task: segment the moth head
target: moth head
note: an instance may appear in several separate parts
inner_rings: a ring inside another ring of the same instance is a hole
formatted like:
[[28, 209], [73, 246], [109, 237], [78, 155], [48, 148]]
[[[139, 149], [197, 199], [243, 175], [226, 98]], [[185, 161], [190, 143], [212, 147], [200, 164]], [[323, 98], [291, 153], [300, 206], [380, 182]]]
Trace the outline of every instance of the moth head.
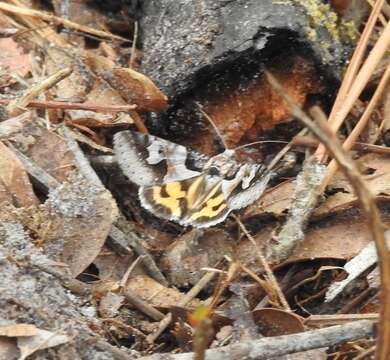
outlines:
[[204, 168], [204, 170], [208, 175], [213, 176], [228, 178], [232, 176], [236, 173], [240, 166], [235, 160], [234, 157], [235, 153], [234, 150], [227, 149], [222, 153], [215, 156], [209, 159]]

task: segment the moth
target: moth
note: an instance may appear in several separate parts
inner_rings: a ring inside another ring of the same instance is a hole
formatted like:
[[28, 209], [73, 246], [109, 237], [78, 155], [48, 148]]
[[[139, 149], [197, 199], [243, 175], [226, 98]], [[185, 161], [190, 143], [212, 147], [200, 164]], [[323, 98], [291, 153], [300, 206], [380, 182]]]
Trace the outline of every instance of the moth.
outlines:
[[114, 150], [117, 161], [120, 167], [129, 180], [139, 186], [138, 193], [141, 205], [150, 212], [158, 217], [176, 222], [183, 226], [191, 226], [199, 228], [212, 226], [224, 221], [231, 211], [241, 209], [255, 202], [263, 193], [273, 174], [262, 164], [239, 163], [234, 156], [236, 151], [229, 149], [213, 157], [209, 157], [180, 145], [155, 136], [144, 134], [134, 131], [122, 131], [114, 135]]

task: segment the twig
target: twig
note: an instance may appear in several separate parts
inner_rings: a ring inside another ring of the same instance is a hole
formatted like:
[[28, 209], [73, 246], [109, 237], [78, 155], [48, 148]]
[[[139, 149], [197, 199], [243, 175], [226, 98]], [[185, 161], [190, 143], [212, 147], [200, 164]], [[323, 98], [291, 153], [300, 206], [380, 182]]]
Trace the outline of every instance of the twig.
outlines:
[[[178, 302], [177, 306], [182, 307], [184, 306], [194, 298], [195, 298], [202, 289], [212, 280], [216, 273], [214, 272], [209, 272], [204, 275], [184, 297]], [[151, 344], [162, 334], [172, 321], [172, 315], [173, 314], [169, 313], [161, 320], [157, 329], [155, 332], [147, 336], [147, 342]]]
[[25, 111], [25, 107], [35, 98], [40, 94], [45, 91], [49, 89], [72, 73], [72, 68], [66, 68], [58, 71], [42, 81], [26, 90], [25, 94], [21, 97], [13, 100], [8, 104], [7, 109], [12, 116], [18, 115]]
[[292, 311], [283, 293], [271, 268], [257, 244], [254, 238], [249, 232], [245, 226], [237, 216], [233, 215], [235, 219], [246, 236], [250, 241], [254, 247], [258, 258], [266, 273], [268, 281], [272, 286], [272, 287], [277, 294], [279, 299], [280, 303], [286, 311]]
[[151, 318], [156, 321], [160, 321], [164, 319], [165, 315], [143, 300], [138, 296], [131, 291], [132, 290], [127, 289], [123, 293], [127, 300], [128, 300], [139, 310]]
[[[274, 358], [278, 358], [284, 355], [315, 349], [337, 345], [346, 342], [373, 336], [374, 334], [374, 322], [366, 320], [363, 320], [347, 324], [288, 335], [273, 337], [269, 337], [243, 342], [236, 343], [231, 345], [207, 350], [205, 360], [264, 360]], [[195, 353], [169, 354], [164, 353], [140, 358], [139, 360], [192, 360]]]
[[143, 258], [142, 256], [138, 256], [131, 264], [128, 269], [123, 276], [119, 284], [120, 287], [123, 288], [125, 287], [128, 281], [130, 275], [135, 268]]
[[129, 42], [129, 40], [125, 38], [109, 33], [105, 31], [95, 29], [84, 25], [78, 24], [69, 20], [45, 12], [22, 7], [17, 6], [1, 2], [0, 5], [0, 10], [18, 14], [37, 18], [45, 20], [58, 25], [62, 25], [66, 27], [71, 29], [89, 34], [91, 34], [104, 39], [109, 39], [118, 40], [124, 42]]
[[[382, 289], [381, 294], [382, 305], [377, 344], [377, 358], [383, 360], [390, 358], [390, 342], [386, 341], [390, 338], [390, 252], [387, 246], [384, 234], [384, 226], [381, 221], [380, 213], [375, 203], [375, 199], [364, 180], [360, 174], [354, 162], [348, 156], [342, 148], [336, 136], [326, 126], [326, 122], [317, 125], [299, 108], [288, 94], [284, 92], [281, 86], [271, 74], [267, 73], [268, 80], [284, 99], [295, 117], [299, 120], [318, 138], [337, 161], [341, 169], [350, 182], [361, 204], [361, 206], [367, 218], [375, 243], [378, 255], [378, 263], [380, 268]], [[390, 32], [390, 22], [388, 27]]]
[[349, 323], [353, 321], [367, 320], [378, 321], [379, 319], [379, 313], [367, 313], [365, 314], [343, 314], [321, 315], [311, 315], [304, 320], [304, 324], [308, 326], [329, 326], [342, 324]]
[[[383, 154], [390, 154], [390, 148], [385, 146], [378, 145], [358, 142], [355, 142], [351, 148], [355, 150], [366, 151], [374, 153]], [[317, 147], [319, 143], [318, 141], [312, 138], [305, 136], [300, 136], [298, 135], [294, 137], [292, 141], [292, 145], [310, 147]], [[101, 161], [103, 164], [103, 159]]]
[[150, 254], [145, 248], [136, 234], [135, 231], [125, 233], [120, 230], [117, 226], [113, 225], [108, 236], [116, 242], [119, 240], [122, 243], [128, 244], [134, 251], [138, 255], [143, 257], [143, 264], [147, 270], [148, 274], [161, 284], [167, 286], [168, 283], [164, 276], [156, 264], [153, 258]]
[[[73, 109], [92, 111], [106, 113], [127, 112], [131, 110], [135, 110], [137, 107], [137, 105], [102, 105], [87, 103], [78, 103], [62, 101], [47, 100], [43, 101], [37, 100], [30, 100], [24, 107], [38, 108], [47, 109], [56, 109], [75, 110]], [[14, 99], [0, 99], [0, 105], [7, 105], [16, 100]]]
[[136, 45], [138, 37], [138, 21], [135, 21], [134, 24], [134, 31], [132, 44], [131, 53], [129, 64], [129, 68], [133, 68], [136, 55]]

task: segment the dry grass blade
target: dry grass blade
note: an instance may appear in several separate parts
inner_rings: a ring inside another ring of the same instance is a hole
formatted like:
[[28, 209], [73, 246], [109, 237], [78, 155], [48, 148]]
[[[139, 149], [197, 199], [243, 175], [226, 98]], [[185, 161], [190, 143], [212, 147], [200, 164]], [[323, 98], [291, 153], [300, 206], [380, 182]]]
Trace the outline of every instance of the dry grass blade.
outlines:
[[[353, 146], [361, 133], [366, 126], [369, 120], [372, 113], [380, 99], [388, 83], [390, 76], [390, 64], [389, 64], [374, 94], [365, 110], [363, 114], [354, 128], [342, 145], [343, 149], [347, 151], [352, 149]], [[323, 184], [324, 189], [337, 170], [337, 164], [335, 160], [332, 160], [328, 166], [328, 171], [325, 178]]]
[[[379, 0], [375, 5], [361, 37], [353, 55], [351, 61], [344, 78], [329, 118], [329, 125], [334, 132], [339, 128], [369, 79], [378, 63], [388, 48], [390, 43], [390, 24], [388, 23], [385, 29], [375, 45], [365, 63], [358, 74], [358, 70], [362, 61], [362, 57], [366, 49], [369, 38], [377, 20], [384, 1]], [[321, 160], [325, 159], [326, 150], [321, 144], [316, 151], [316, 157]]]
[[55, 24], [60, 24], [68, 28], [78, 31], [97, 36], [104, 39], [108, 39], [119, 40], [123, 42], [128, 42], [129, 40], [116, 35], [111, 34], [105, 31], [98, 30], [90, 27], [78, 24], [66, 19], [49, 14], [45, 12], [40, 11], [26, 8], [4, 3], [0, 3], [0, 10], [4, 11], [37, 18], [54, 23]]
[[336, 136], [328, 129], [326, 122], [321, 122], [317, 125], [298, 107], [289, 95], [285, 93], [280, 85], [277, 81], [271, 74], [267, 73], [268, 80], [284, 99], [289, 106], [293, 115], [303, 123], [323, 144], [336, 160], [353, 187], [368, 221], [369, 226], [375, 242], [378, 255], [378, 262], [381, 274], [381, 283], [382, 287], [381, 298], [382, 309], [377, 344], [377, 358], [383, 360], [390, 358], [390, 344], [388, 340], [390, 337], [390, 252], [387, 247], [384, 232], [384, 226], [381, 220], [380, 213], [376, 205], [374, 197], [359, 172], [355, 164], [342, 148]]
[[264, 269], [267, 276], [269, 282], [272, 286], [275, 292], [277, 293], [280, 303], [286, 311], [292, 311], [282, 291], [272, 270], [264, 256], [259, 248], [256, 243], [256, 242], [245, 226], [240, 220], [237, 216], [234, 216], [235, 219], [244, 233], [251, 242], [255, 248], [256, 253], [258, 258], [259, 258], [260, 262]]

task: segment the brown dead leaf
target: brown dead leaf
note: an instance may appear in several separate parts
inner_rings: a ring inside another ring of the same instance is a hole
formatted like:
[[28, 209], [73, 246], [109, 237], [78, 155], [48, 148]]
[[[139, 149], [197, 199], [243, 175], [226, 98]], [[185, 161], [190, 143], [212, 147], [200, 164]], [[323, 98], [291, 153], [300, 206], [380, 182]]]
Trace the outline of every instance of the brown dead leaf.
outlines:
[[112, 88], [116, 90], [125, 101], [130, 104], [136, 104], [141, 111], [162, 111], [166, 110], [168, 105], [167, 98], [148, 77], [136, 71], [129, 68], [117, 68], [109, 59], [90, 53], [86, 53], [85, 62], [90, 69], [99, 77], [103, 78]]
[[35, 195], [28, 176], [21, 162], [11, 150], [0, 141], [0, 202], [5, 201], [13, 204], [18, 207], [39, 205], [39, 202]]
[[11, 325], [6, 325], [0, 326], [0, 336], [11, 337], [32, 336], [37, 335], [39, 330], [35, 325], [31, 324], [9, 324]]
[[45, 243], [46, 251], [53, 256], [61, 255], [62, 261], [69, 265], [72, 276], [77, 276], [92, 263], [99, 253], [108, 235], [117, 210], [116, 205], [109, 192], [106, 190], [92, 185], [79, 176], [77, 176], [64, 183], [49, 193], [49, 197], [44, 206], [55, 219], [52, 221], [58, 224], [46, 232], [46, 239]]
[[[365, 179], [374, 196], [385, 201], [390, 201], [390, 157], [387, 155], [381, 155], [372, 153], [364, 156], [358, 160]], [[357, 205], [357, 198], [354, 193], [353, 188], [342, 174], [338, 173], [327, 188], [334, 189], [335, 193], [327, 197], [326, 201], [321, 204], [314, 212], [314, 216], [322, 216], [333, 212], [337, 212], [345, 210]]]
[[281, 216], [285, 215], [290, 205], [295, 188], [295, 184], [294, 180], [288, 180], [272, 188], [268, 189], [260, 199], [251, 205], [246, 208], [243, 212], [242, 218], [245, 219], [249, 218], [253, 216], [260, 215], [266, 213], [270, 213], [276, 216]]
[[17, 337], [17, 345], [21, 353], [20, 360], [25, 359], [25, 358], [39, 350], [54, 347], [59, 345], [64, 344], [70, 341], [70, 339], [67, 335], [59, 334], [58, 333], [40, 329], [38, 329], [38, 333], [36, 335], [27, 337]]
[[303, 323], [300, 317], [290, 312], [287, 312], [283, 310], [272, 308], [262, 308], [264, 309], [253, 310], [252, 315], [254, 320], [259, 329], [260, 333], [264, 336], [277, 336], [291, 334], [305, 331]]
[[[285, 215], [287, 212], [293, 199], [292, 195], [295, 189], [295, 180], [288, 180], [268, 190], [257, 202], [246, 208], [243, 212], [242, 218], [247, 219], [253, 216], [270, 213], [276, 216]], [[372, 153], [362, 157], [358, 160], [363, 174], [366, 173], [364, 177], [377, 199], [383, 201], [390, 201], [390, 159], [388, 155], [380, 155]], [[327, 196], [326, 200], [322, 202], [314, 212], [312, 218], [321, 218], [335, 212], [340, 212], [358, 206], [358, 202], [352, 187], [344, 176], [339, 172], [332, 180], [327, 189], [335, 193]]]
[[[320, 223], [316, 223], [315, 227], [310, 228], [306, 231], [304, 240], [297, 246], [290, 257], [284, 264], [297, 261], [301, 261], [311, 259], [324, 258], [349, 259], [357, 255], [372, 239], [370, 232], [362, 215], [346, 212], [338, 214], [337, 218], [331, 218]], [[248, 240], [244, 239], [237, 246], [236, 251], [236, 255], [246, 266], [258, 267], [256, 253], [252, 245]], [[277, 228], [271, 225], [266, 226], [254, 236], [256, 242], [261, 248], [266, 247], [272, 247], [272, 236]], [[383, 220], [387, 223], [389, 220], [386, 218]]]
[[[175, 289], [165, 287], [153, 279], [146, 275], [138, 275], [130, 278], [127, 283], [125, 287], [125, 292], [130, 292], [135, 294], [143, 300], [148, 302], [151, 306], [162, 308], [168, 308], [175, 305], [183, 298], [184, 294]], [[198, 301], [194, 300], [188, 306], [194, 306], [198, 305]]]
[[168, 106], [167, 98], [148, 77], [136, 71], [129, 68], [115, 68], [113, 71], [114, 78], [112, 84], [115, 89], [117, 89], [124, 99], [129, 103], [136, 104], [140, 110], [147, 111], [165, 111]]
[[11, 338], [4, 337], [0, 337], [0, 359], [13, 360], [17, 360], [19, 357], [19, 351], [16, 344], [16, 340]]
[[31, 66], [29, 56], [28, 54], [24, 54], [22, 49], [18, 45], [12, 38], [0, 38], [0, 69], [7, 72], [9, 74], [17, 74], [22, 77], [26, 76], [29, 71], [31, 71]]
[[125, 297], [112, 292], [108, 292], [108, 293], [104, 295], [100, 301], [99, 306], [99, 315], [105, 318], [111, 318], [115, 317], [118, 313], [118, 311], [123, 304], [125, 300]]
[[8, 140], [19, 150], [32, 160], [39, 166], [55, 178], [60, 182], [66, 180], [69, 174], [73, 172], [75, 168], [73, 155], [68, 149], [66, 142], [60, 136], [40, 125], [39, 126], [40, 119], [31, 115], [30, 121], [23, 117], [15, 117], [12, 121], [14, 125], [12, 133], [7, 136]]
[[166, 251], [162, 259], [160, 264], [167, 277], [172, 284], [179, 287], [193, 285], [205, 274], [201, 269], [205, 267], [215, 267], [218, 262], [222, 259], [224, 255], [230, 255], [233, 253], [231, 237], [227, 233], [220, 229], [213, 229], [201, 230], [195, 229], [190, 232], [186, 233], [178, 238]]

